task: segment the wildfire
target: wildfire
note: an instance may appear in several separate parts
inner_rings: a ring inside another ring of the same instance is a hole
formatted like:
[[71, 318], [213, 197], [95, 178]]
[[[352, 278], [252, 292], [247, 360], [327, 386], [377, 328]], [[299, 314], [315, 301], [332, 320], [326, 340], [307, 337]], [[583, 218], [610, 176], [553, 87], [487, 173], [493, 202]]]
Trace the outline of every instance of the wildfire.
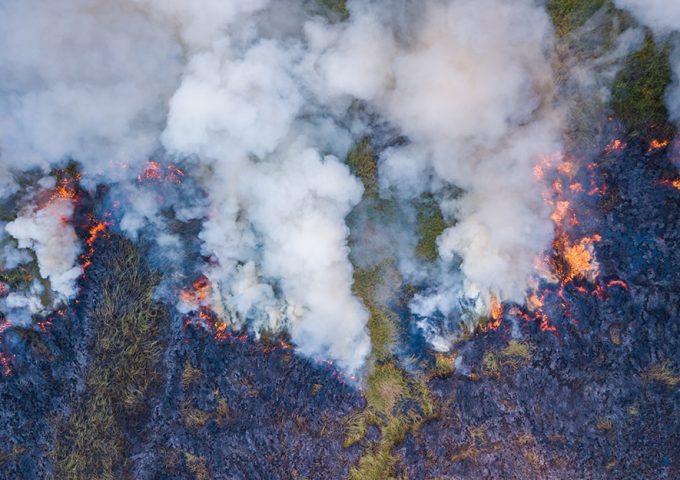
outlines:
[[88, 237], [86, 240], [87, 251], [81, 255], [83, 273], [92, 265], [92, 258], [95, 252], [94, 244], [99, 237], [103, 235], [108, 235], [108, 227], [110, 226], [110, 222], [104, 221], [98, 221], [91, 217], [91, 223], [88, 229]]
[[138, 183], [151, 182], [157, 182], [168, 181], [178, 185], [182, 183], [183, 178], [185, 174], [180, 168], [173, 164], [170, 164], [165, 167], [158, 162], [151, 160], [149, 160], [142, 172], [138, 177]]
[[598, 264], [594, 257], [593, 248], [593, 243], [601, 241], [601, 236], [597, 235], [582, 238], [579, 242], [572, 244], [564, 234], [553, 241], [553, 249], [555, 254], [551, 261], [554, 273], [565, 283], [579, 277], [588, 279], [592, 281], [598, 274]]
[[193, 305], [198, 306], [207, 300], [211, 292], [211, 285], [209, 279], [202, 275], [200, 278], [193, 282], [192, 287], [184, 290], [180, 293], [180, 297], [183, 302], [189, 305]]
[[680, 179], [676, 180], [662, 180], [660, 183], [665, 186], [670, 186], [672, 187], [680, 190]]
[[626, 145], [622, 140], [618, 139], [615, 139], [605, 146], [605, 151], [606, 153], [610, 153], [617, 152], [623, 150], [626, 146]]
[[649, 145], [648, 152], [652, 152], [656, 150], [664, 148], [668, 146], [670, 142], [668, 140], [664, 140], [652, 139]]

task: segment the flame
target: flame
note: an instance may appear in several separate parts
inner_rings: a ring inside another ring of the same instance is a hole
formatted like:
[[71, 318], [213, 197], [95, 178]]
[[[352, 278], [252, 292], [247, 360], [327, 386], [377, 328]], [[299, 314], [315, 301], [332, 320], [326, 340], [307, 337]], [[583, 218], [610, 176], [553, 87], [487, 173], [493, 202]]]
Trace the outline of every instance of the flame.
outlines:
[[108, 227], [110, 226], [110, 222], [106, 221], [99, 221], [90, 216], [90, 225], [88, 229], [88, 237], [86, 240], [87, 251], [81, 255], [83, 273], [92, 265], [92, 258], [95, 252], [95, 248], [94, 245], [97, 239], [102, 235], [108, 235]]
[[605, 151], [606, 153], [610, 153], [617, 152], [623, 150], [626, 146], [626, 145], [622, 140], [618, 139], [615, 139], [605, 146]]
[[670, 186], [672, 187], [680, 190], [680, 179], [676, 179], [678, 180], [663, 180], [659, 183], [662, 185], [666, 186]]
[[599, 266], [594, 257], [593, 246], [594, 243], [601, 241], [601, 235], [596, 235], [585, 237], [579, 241], [572, 244], [565, 235], [561, 235], [553, 241], [553, 245], [554, 255], [551, 262], [554, 271], [563, 284], [569, 282], [575, 278], [585, 278], [593, 281], [599, 274], [598, 270]]
[[206, 301], [211, 292], [211, 285], [209, 279], [202, 275], [200, 278], [193, 282], [192, 287], [188, 289], [184, 289], [180, 294], [180, 297], [183, 302], [189, 305], [199, 305]]
[[664, 148], [668, 146], [670, 142], [668, 140], [664, 140], [652, 139], [649, 145], [648, 152], [648, 153], [656, 150]]
[[576, 174], [577, 168], [576, 164], [574, 162], [570, 161], [564, 161], [557, 167], [557, 171], [568, 176], [572, 177]]
[[577, 182], [573, 182], [575, 183], [570, 184], [569, 188], [572, 193], [580, 193], [584, 192], [584, 189], [581, 183]]
[[150, 159], [147, 163], [140, 176], [138, 176], [138, 181], [141, 182], [145, 180], [150, 181], [158, 181], [162, 180], [162, 169], [161, 164], [157, 162]]
[[491, 294], [490, 299], [490, 309], [488, 321], [482, 328], [482, 331], [498, 330], [502, 321], [503, 313], [503, 307], [497, 296], [495, 294]]
[[175, 165], [174, 164], [170, 164], [164, 167], [157, 161], [149, 160], [142, 172], [137, 178], [139, 183], [150, 182], [157, 182], [168, 181], [178, 185], [182, 183], [183, 178], [185, 175], [184, 171]]

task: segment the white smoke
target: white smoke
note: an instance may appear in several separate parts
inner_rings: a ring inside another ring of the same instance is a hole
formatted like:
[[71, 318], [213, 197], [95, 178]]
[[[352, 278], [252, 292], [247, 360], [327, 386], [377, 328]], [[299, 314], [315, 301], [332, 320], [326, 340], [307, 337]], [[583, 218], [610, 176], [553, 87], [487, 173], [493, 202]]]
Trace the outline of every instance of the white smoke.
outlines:
[[453, 184], [466, 190], [460, 201], [443, 203], [444, 213], [459, 220], [438, 239], [439, 251], [444, 263], [461, 256], [464, 287], [451, 290], [451, 278], [439, 282], [448, 292], [437, 292], [432, 299], [418, 299], [415, 306], [423, 316], [438, 310], [451, 312], [461, 295], [486, 298], [493, 293], [506, 300], [522, 301], [536, 256], [548, 246], [552, 236], [552, 226], [538, 186], [533, 180], [532, 169], [540, 156], [560, 151], [558, 124], [550, 107], [552, 27], [546, 12], [532, 1], [462, 0], [447, 2], [419, 2], [425, 12], [408, 28], [386, 24], [383, 3], [372, 9], [355, 2], [350, 5], [354, 20], [330, 35], [325, 26], [317, 23], [306, 28], [312, 45], [324, 52], [316, 67], [326, 95], [345, 95], [365, 99], [402, 131], [409, 139], [408, 145], [387, 150], [382, 156], [381, 173], [383, 185], [409, 197], [443, 184]]
[[[507, 300], [522, 300], [535, 257], [549, 242], [553, 230], [531, 171], [538, 156], [559, 150], [557, 123], [550, 104], [552, 31], [546, 12], [532, 0], [349, 1], [350, 20], [337, 24], [304, 14], [303, 0], [64, 0], [7, 0], [0, 7], [0, 163], [5, 169], [44, 168], [73, 157], [83, 166], [83, 182], [90, 188], [100, 181], [121, 183], [116, 190], [132, 196], [120, 227], [134, 239], [149, 225], [162, 233], [162, 245], [180, 245], [163, 231], [160, 204], [132, 184], [149, 156], [160, 148], [193, 166], [191, 174], [202, 186], [204, 197], [178, 199], [178, 218], [203, 219], [202, 253], [214, 261], [202, 268], [213, 284], [213, 306], [235, 324], [274, 329], [287, 327], [304, 354], [337, 360], [348, 371], [360, 370], [368, 354], [367, 313], [351, 292], [352, 278], [345, 218], [362, 196], [361, 184], [340, 161], [353, 141], [370, 130], [368, 125], [347, 112], [359, 100], [371, 115], [381, 117], [408, 138], [408, 144], [385, 151], [379, 169], [384, 193], [410, 198], [454, 184], [466, 192], [459, 200], [442, 203], [445, 215], [459, 221], [439, 238], [441, 278], [432, 279], [440, 288], [417, 300], [421, 314], [452, 311], [459, 297], [498, 295]], [[71, 296], [77, 255], [72, 231], [58, 218], [71, 216], [67, 203], [56, 202], [47, 207], [24, 212], [7, 230], [37, 255], [42, 273], [62, 295]], [[462, 258], [462, 273], [453, 270], [458, 257]]]

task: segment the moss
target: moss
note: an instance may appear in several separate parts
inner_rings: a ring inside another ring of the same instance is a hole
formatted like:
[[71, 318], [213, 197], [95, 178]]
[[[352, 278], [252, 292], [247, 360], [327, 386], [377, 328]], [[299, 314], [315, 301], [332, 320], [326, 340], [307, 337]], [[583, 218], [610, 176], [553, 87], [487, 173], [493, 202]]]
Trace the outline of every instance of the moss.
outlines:
[[639, 133], [652, 125], [667, 126], [668, 114], [664, 101], [665, 90], [671, 81], [671, 70], [668, 45], [657, 45], [650, 33], [645, 40], [641, 49], [630, 56], [626, 61], [624, 66], [617, 76], [612, 87], [612, 93], [611, 106], [615, 114], [632, 133]]
[[419, 240], [416, 247], [416, 255], [422, 259], [431, 262], [436, 261], [438, 257], [437, 238], [443, 233], [447, 226], [439, 207], [433, 199], [429, 199], [428, 201], [422, 202], [418, 205], [417, 222]]
[[548, 13], [551, 17], [557, 33], [560, 36], [566, 36], [574, 30], [581, 26], [597, 12], [606, 5], [611, 6], [611, 0], [549, 0], [547, 6]]
[[127, 433], [130, 426], [138, 424], [148, 412], [147, 402], [160, 377], [159, 363], [163, 348], [159, 340], [160, 332], [166, 320], [166, 316], [153, 300], [153, 292], [159, 280], [158, 276], [146, 270], [139, 252], [129, 241], [121, 240], [107, 260], [107, 275], [100, 284], [101, 300], [89, 315], [95, 335], [92, 341], [90, 366], [86, 375], [87, 392], [73, 405], [70, 417], [56, 425], [57, 436], [54, 454], [57, 478], [76, 480], [112, 479], [121, 477], [126, 467]]
[[371, 145], [370, 138], [366, 137], [353, 148], [348, 155], [346, 162], [350, 169], [351, 173], [359, 178], [362, 182], [364, 186], [364, 196], [368, 198], [378, 198], [378, 171], [377, 158]]

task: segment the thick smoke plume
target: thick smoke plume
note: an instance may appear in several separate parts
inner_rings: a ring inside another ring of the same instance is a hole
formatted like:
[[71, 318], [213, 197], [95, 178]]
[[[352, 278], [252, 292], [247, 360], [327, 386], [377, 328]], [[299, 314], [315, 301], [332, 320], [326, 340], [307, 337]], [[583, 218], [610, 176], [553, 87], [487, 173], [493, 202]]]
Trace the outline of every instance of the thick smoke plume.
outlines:
[[[303, 354], [334, 359], [349, 372], [362, 368], [370, 348], [366, 327], [368, 313], [351, 291], [352, 275], [345, 218], [362, 198], [363, 187], [342, 161], [352, 144], [369, 133], [375, 120], [389, 125], [404, 141], [383, 151], [380, 160], [381, 195], [408, 200], [433, 191], [451, 225], [438, 240], [441, 261], [429, 291], [415, 299], [413, 309], [422, 316], [456, 313], [462, 299], [472, 298], [483, 312], [492, 297], [522, 302], [536, 257], [549, 245], [553, 229], [531, 170], [540, 156], [559, 152], [559, 119], [552, 105], [552, 28], [544, 8], [529, 0], [492, 0], [406, 1], [349, 1], [350, 19], [335, 24], [314, 13], [308, 1], [175, 0], [7, 0], [0, 7], [0, 162], [5, 172], [39, 168], [46, 172], [71, 159], [79, 163], [85, 188], [108, 183], [112, 194], [124, 195], [120, 228], [135, 240], [152, 231], [160, 250], [183, 245], [167, 228], [166, 207], [170, 206], [176, 221], [200, 221], [201, 258], [188, 259], [213, 285], [207, 303], [230, 323], [258, 330], [287, 328]], [[73, 206], [66, 199], [43, 208], [28, 204], [6, 230], [22, 247], [35, 251], [42, 276], [64, 300], [73, 295], [78, 249], [69, 220]], [[154, 195], [140, 179], [150, 158], [178, 163], [195, 184], [180, 195]], [[416, 276], [426, 271], [415, 265], [403, 273]], [[447, 194], [454, 185], [463, 192], [455, 197]], [[174, 281], [183, 280], [179, 270], [170, 275]], [[179, 302], [183, 311], [195, 307]]]

